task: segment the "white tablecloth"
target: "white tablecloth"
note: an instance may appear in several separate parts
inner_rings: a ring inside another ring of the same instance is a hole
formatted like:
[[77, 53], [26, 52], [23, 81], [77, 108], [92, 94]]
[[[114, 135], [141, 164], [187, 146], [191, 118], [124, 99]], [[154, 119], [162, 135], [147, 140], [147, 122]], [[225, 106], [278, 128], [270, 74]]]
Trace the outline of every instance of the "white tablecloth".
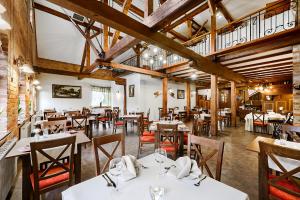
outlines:
[[[250, 113], [245, 116], [245, 130], [248, 131], [253, 131], [253, 120], [252, 113]], [[265, 122], [267, 123], [269, 119], [275, 118], [277, 119], [281, 119], [285, 120], [285, 116], [277, 113], [273, 113], [275, 114], [266, 114], [265, 117]], [[273, 133], [273, 129], [274, 129], [272, 124], [269, 124], [268, 128], [269, 134], [272, 134]]]
[[[158, 165], [154, 160], [153, 154], [138, 160], [149, 169], [141, 169], [140, 173], [138, 177], [127, 182], [121, 183], [119, 191], [117, 192], [112, 188], [106, 186], [106, 182], [102, 176], [98, 176], [74, 186], [62, 192], [62, 200], [97, 200], [101, 199], [108, 200], [114, 199], [121, 200], [150, 200], [149, 187], [152, 186], [160, 186], [165, 187], [166, 191], [164, 200], [183, 200], [181, 199], [197, 200], [201, 199], [208, 200], [249, 200], [248, 195], [236, 189], [215, 180], [208, 177], [203, 181], [199, 187], [193, 186], [196, 181], [188, 180], [178, 180], [171, 176], [165, 175], [162, 177], [158, 177], [159, 170]], [[164, 166], [170, 166], [175, 162], [169, 159], [168, 159]]]
[[178, 124], [178, 131], [189, 131], [189, 129], [182, 121], [176, 120], [171, 121], [167, 121], [161, 120], [163, 121], [157, 121], [152, 123], [149, 128], [150, 131], [156, 131], [157, 129], [157, 124]]

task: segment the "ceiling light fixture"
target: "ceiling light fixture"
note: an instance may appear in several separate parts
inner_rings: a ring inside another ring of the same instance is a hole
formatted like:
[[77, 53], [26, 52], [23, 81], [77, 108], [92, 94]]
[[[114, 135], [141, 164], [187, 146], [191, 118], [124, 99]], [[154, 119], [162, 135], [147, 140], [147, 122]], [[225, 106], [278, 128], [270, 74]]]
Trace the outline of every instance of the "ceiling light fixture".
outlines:
[[35, 85], [39, 85], [40, 84], [39, 80], [35, 79], [36, 80], [33, 80], [32, 84]]
[[146, 59], [150, 56], [148, 55], [150, 54], [146, 53], [142, 56]]
[[20, 68], [21, 71], [25, 73], [32, 73], [30, 74], [34, 73], [34, 72], [31, 65], [27, 64], [23, 64]]
[[195, 73], [191, 75], [192, 80], [193, 79], [196, 79], [197, 78], [197, 74]]
[[153, 50], [154, 53], [157, 53], [158, 51], [159, 50], [155, 47]]
[[163, 64], [166, 64], [168, 62], [165, 60], [163, 60]]
[[154, 60], [152, 59], [150, 59], [150, 64], [153, 64], [154, 62]]
[[178, 60], [178, 56], [175, 55], [173, 58], [175, 62], [176, 61]]
[[162, 61], [163, 60], [163, 56], [159, 56], [159, 60]]
[[42, 87], [38, 85], [39, 86], [36, 86], [37, 91], [38, 90], [41, 90], [42, 88]]

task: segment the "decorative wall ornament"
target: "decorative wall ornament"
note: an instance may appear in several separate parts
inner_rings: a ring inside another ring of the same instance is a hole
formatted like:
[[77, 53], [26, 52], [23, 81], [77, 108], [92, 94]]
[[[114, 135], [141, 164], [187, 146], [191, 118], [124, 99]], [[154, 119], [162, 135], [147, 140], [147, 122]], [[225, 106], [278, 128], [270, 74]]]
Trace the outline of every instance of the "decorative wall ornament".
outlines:
[[135, 87], [135, 85], [129, 85], [129, 97], [134, 97]]
[[52, 84], [52, 98], [81, 98], [82, 96], [82, 91], [81, 86], [76, 86], [64, 85], [60, 85]]
[[160, 91], [156, 91], [155, 93], [154, 91], [154, 96], [157, 97], [161, 95], [161, 92]]

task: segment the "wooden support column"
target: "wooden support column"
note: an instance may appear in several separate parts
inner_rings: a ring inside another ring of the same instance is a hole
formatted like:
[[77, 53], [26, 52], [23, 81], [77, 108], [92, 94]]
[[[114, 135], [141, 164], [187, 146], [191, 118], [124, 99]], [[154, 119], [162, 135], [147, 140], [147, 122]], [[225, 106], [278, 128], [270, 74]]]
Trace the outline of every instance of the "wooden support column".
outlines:
[[209, 5], [211, 16], [211, 39], [210, 43], [211, 49], [211, 53], [214, 53], [216, 50], [216, 6], [213, 0], [209, 0], [208, 3], [209, 1]]
[[186, 95], [187, 93], [186, 100], [187, 100], [186, 103], [187, 110], [185, 111], [187, 111], [187, 115], [189, 116], [191, 107], [191, 91], [190, 82], [186, 82]]
[[127, 113], [127, 94], [126, 90], [127, 86], [126, 84], [122, 85], [124, 86], [124, 100], [123, 105], [124, 115], [128, 114]]
[[168, 98], [168, 79], [166, 76], [164, 79], [163, 77], [163, 83], [162, 96], [162, 98], [163, 96], [162, 101], [163, 115], [166, 115], [167, 114]]
[[[107, 25], [103, 24], [103, 48], [104, 52], [107, 52], [109, 49], [109, 27]], [[104, 3], [107, 4], [108, 4], [108, 0], [104, 0]]]
[[232, 126], [236, 127], [236, 111], [237, 105], [236, 90], [236, 83], [233, 81], [231, 81], [231, 120], [232, 120], [231, 122]]
[[187, 23], [188, 37], [190, 39], [191, 39], [193, 35], [192, 20], [189, 20], [185, 23]]
[[145, 6], [144, 11], [144, 18], [145, 18], [152, 14], [153, 12], [153, 0], [145, 0], [145, 2], [144, 0], [145, 4], [144, 8]]
[[217, 85], [217, 76], [213, 75], [211, 75], [211, 97], [210, 104], [211, 122], [211, 135], [215, 136], [216, 134], [217, 136], [218, 128], [218, 109], [217, 104], [218, 100], [217, 91], [218, 90]]

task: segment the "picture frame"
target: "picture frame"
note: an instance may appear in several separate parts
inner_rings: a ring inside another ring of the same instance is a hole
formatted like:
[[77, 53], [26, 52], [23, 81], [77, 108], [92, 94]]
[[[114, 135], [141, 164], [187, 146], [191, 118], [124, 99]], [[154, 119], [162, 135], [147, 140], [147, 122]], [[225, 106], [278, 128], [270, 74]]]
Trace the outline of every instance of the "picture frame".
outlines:
[[177, 99], [185, 99], [185, 90], [179, 90], [178, 88], [177, 93]]
[[129, 97], [134, 97], [135, 89], [135, 85], [129, 85]]
[[81, 86], [66, 85], [52, 84], [52, 98], [73, 98], [78, 99], [82, 98], [82, 90]]

